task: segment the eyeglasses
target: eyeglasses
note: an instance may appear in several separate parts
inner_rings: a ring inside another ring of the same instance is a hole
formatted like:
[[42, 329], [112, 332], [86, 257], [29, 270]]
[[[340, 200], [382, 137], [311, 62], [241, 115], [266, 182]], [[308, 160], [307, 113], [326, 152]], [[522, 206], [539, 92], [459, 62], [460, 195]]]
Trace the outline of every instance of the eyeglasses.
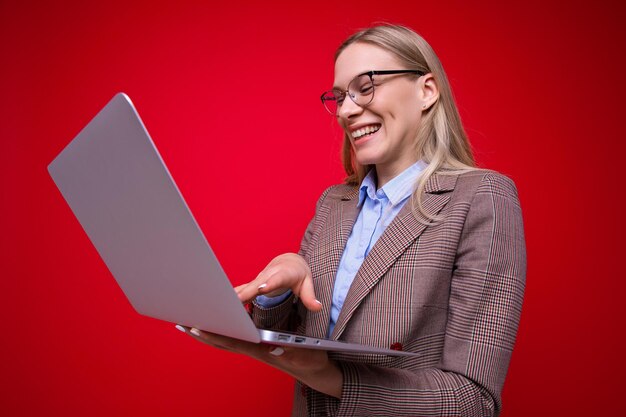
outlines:
[[372, 102], [374, 95], [374, 90], [373, 75], [380, 75], [403, 74], [417, 74], [422, 76], [426, 73], [418, 70], [382, 70], [380, 71], [369, 71], [358, 75], [349, 82], [347, 90], [343, 91], [338, 89], [335, 89], [324, 92], [321, 96], [321, 100], [325, 108], [331, 115], [336, 116], [338, 110], [344, 102], [346, 95], [356, 104], [361, 107], [366, 106]]

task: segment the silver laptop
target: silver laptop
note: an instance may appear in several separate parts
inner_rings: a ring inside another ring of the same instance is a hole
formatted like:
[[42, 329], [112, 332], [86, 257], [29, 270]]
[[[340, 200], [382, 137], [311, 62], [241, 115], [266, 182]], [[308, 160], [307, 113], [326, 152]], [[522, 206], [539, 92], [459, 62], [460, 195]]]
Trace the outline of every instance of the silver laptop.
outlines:
[[314, 338], [282, 332], [257, 329], [240, 301], [182, 196], [128, 96], [119, 92], [48, 166], [48, 171], [68, 204], [133, 307], [140, 314], [251, 342], [329, 350], [402, 356], [413, 353]]

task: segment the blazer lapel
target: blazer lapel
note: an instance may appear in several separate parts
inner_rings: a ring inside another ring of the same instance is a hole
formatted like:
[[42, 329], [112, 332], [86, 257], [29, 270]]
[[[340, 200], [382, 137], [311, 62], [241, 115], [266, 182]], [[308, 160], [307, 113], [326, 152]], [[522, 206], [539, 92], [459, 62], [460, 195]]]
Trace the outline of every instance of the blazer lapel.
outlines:
[[327, 221], [328, 227], [318, 242], [318, 247], [329, 248], [324, 254], [325, 259], [319, 259], [324, 266], [320, 274], [317, 274], [314, 280], [315, 292], [323, 307], [320, 312], [307, 314], [307, 331], [309, 336], [321, 338], [326, 338], [328, 333], [333, 292], [336, 275], [343, 252], [359, 212], [357, 207], [359, 191], [355, 188], [346, 193], [338, 204], [338, 210], [331, 212]]
[[[423, 214], [412, 212], [411, 201], [408, 201], [379, 239], [366, 257], [352, 283], [330, 339], [338, 339], [345, 328], [347, 323], [361, 302], [402, 253], [417, 239], [427, 226], [428, 220]], [[456, 183], [457, 176], [447, 176], [434, 174], [429, 180], [425, 187], [422, 202], [424, 210], [431, 215], [437, 215], [450, 199], [451, 195], [449, 191], [453, 190]], [[332, 295], [332, 286], [330, 290]]]

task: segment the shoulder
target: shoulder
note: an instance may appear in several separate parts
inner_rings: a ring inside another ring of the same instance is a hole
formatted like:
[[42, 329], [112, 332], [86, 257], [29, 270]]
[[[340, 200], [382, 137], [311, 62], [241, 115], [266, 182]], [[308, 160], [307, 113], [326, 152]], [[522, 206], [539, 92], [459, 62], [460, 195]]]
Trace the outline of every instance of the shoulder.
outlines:
[[333, 213], [337, 213], [340, 208], [341, 203], [347, 199], [353, 194], [358, 196], [358, 189], [344, 184], [330, 186], [324, 190], [317, 202], [314, 216], [305, 232], [301, 245], [300, 254], [306, 257], [308, 247], [318, 238], [320, 231], [324, 228], [327, 223], [333, 219]]
[[477, 169], [458, 175], [456, 185], [449, 206], [449, 213], [454, 213], [453, 217], [463, 214], [465, 226], [467, 230], [475, 232], [479, 229], [489, 233], [497, 227], [502, 228], [508, 227], [515, 230], [515, 235], [523, 236], [523, 227], [522, 212], [517, 190], [514, 181], [507, 176], [492, 170]]
[[328, 205], [340, 201], [350, 200], [358, 196], [358, 187], [344, 184], [337, 184], [331, 186], [324, 190], [324, 191], [318, 200], [317, 206]]
[[[454, 190], [457, 198], [472, 200], [476, 195], [495, 195], [516, 201], [518, 200], [518, 195], [516, 185], [512, 179], [496, 171], [485, 169], [475, 169], [457, 175]], [[444, 178], [450, 174], [441, 173], [437, 175]]]

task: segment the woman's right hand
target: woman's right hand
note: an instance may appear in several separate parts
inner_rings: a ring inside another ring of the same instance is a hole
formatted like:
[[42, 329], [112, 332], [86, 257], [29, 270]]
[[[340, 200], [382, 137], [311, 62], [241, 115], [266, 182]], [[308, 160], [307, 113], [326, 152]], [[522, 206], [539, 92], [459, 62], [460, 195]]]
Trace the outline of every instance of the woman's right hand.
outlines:
[[264, 295], [270, 297], [278, 296], [290, 290], [299, 297], [306, 308], [312, 311], [319, 311], [322, 307], [321, 303], [315, 297], [311, 271], [307, 263], [303, 257], [294, 253], [287, 253], [275, 257], [255, 279], [249, 283], [238, 286], [234, 289], [242, 302], [247, 303], [251, 301], [259, 295]]

